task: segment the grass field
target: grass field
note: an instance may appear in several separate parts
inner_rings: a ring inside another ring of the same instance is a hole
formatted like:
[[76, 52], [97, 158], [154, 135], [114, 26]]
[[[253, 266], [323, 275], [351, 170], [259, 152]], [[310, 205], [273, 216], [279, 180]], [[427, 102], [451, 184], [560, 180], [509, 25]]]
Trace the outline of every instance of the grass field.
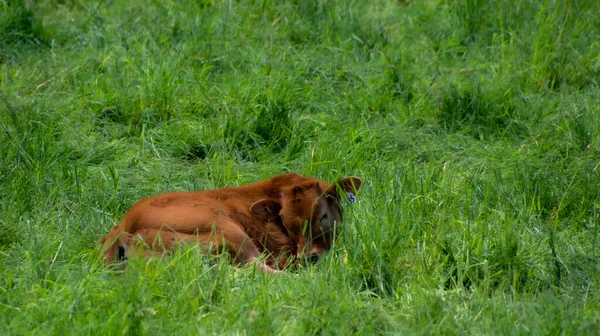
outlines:
[[[1, 0], [0, 5], [0, 334], [5, 335], [126, 335], [279, 334], [360, 335], [383, 334], [598, 335], [600, 328], [600, 98], [600, 1], [395, 0], [355, 1], [310, 0], [174, 1]], [[175, 190], [196, 190], [245, 184], [291, 171], [332, 181], [346, 175], [360, 176], [364, 182], [356, 204], [348, 209], [339, 241], [322, 262], [276, 277], [230, 266], [225, 258], [202, 255], [196, 248], [183, 249], [164, 259], [132, 260], [122, 275], [111, 273], [101, 263], [97, 243], [137, 200], [149, 195]]]

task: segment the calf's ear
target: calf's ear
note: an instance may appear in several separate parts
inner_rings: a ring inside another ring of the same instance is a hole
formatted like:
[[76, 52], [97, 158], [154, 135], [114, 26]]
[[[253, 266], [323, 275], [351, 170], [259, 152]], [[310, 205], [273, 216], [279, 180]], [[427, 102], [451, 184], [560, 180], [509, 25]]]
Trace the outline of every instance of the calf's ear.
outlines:
[[279, 216], [279, 212], [282, 208], [281, 204], [277, 201], [269, 198], [270, 199], [262, 199], [254, 203], [250, 207], [251, 212], [261, 218], [267, 222], [274, 222]]
[[[338, 199], [338, 201], [347, 200], [348, 204], [354, 203], [356, 199], [356, 194], [360, 188], [362, 184], [362, 180], [360, 178], [353, 176], [349, 176], [340, 179], [326, 189], [325, 193], [334, 197]], [[345, 198], [341, 195], [345, 194]]]

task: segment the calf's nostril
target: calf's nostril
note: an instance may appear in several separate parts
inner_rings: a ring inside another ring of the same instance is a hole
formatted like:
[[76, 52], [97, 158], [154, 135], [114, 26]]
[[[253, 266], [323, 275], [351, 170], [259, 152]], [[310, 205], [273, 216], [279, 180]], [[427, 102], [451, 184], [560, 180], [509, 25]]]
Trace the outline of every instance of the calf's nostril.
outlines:
[[320, 259], [318, 254], [312, 254], [308, 257], [308, 261], [312, 263], [315, 263], [319, 261], [319, 259]]

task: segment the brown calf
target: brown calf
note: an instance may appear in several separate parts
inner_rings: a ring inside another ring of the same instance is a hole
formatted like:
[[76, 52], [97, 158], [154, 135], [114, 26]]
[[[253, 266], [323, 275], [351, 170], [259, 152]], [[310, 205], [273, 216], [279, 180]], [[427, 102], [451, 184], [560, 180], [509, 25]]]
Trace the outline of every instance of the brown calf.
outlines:
[[258, 265], [263, 271], [274, 272], [273, 267], [284, 268], [288, 263], [288, 257], [304, 257], [317, 258], [331, 247], [335, 231], [335, 222], [342, 222], [342, 209], [339, 203], [346, 197], [352, 202], [362, 182], [358, 177], [345, 177], [330, 185], [320, 180], [295, 174], [285, 174], [249, 185], [196, 192], [173, 192], [150, 197], [140, 201], [131, 208], [120, 223], [100, 241], [107, 262], [130, 257], [140, 250], [141, 245], [149, 246], [152, 250], [143, 252], [149, 255], [159, 255], [174, 248], [179, 242], [196, 243], [209, 247], [214, 251], [224, 248], [232, 255], [234, 261], [240, 265], [253, 261], [265, 251], [270, 254], [265, 264]]

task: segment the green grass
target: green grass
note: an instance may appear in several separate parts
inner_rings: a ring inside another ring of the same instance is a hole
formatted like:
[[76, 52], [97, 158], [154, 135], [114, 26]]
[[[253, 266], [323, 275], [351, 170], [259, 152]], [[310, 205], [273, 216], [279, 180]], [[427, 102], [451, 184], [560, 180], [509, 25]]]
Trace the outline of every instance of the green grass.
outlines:
[[[48, 1], [0, 1], [0, 334], [326, 334], [574, 334], [597, 334], [600, 329], [600, 242], [598, 224], [600, 217], [600, 1], [389, 1], [118, 1], [52, 0]], [[249, 183], [290, 170], [332, 181], [344, 175], [358, 175], [365, 181], [357, 202], [349, 209], [337, 244], [322, 262], [289, 274], [270, 276], [230, 266], [224, 258], [201, 255], [196, 248], [184, 249], [163, 260], [134, 260], [120, 276], [110, 272], [101, 264], [97, 242], [137, 199], [172, 190], [197, 190]]]

